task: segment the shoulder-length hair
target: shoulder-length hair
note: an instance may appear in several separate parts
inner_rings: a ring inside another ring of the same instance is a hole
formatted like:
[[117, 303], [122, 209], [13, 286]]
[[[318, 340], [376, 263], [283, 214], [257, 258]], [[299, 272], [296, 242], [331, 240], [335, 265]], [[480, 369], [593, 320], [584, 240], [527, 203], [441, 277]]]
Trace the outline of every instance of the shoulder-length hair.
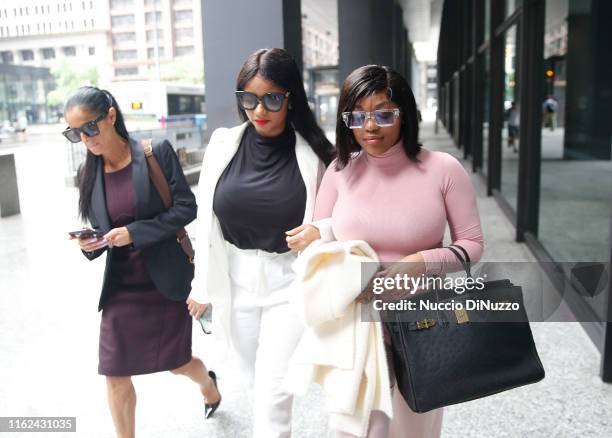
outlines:
[[[294, 128], [309, 144], [317, 156], [327, 165], [331, 162], [333, 155], [333, 147], [318, 124], [307, 100], [301, 74], [293, 58], [285, 50], [277, 48], [270, 49], [260, 49], [251, 54], [244, 63], [237, 77], [236, 90], [242, 91], [248, 82], [258, 74], [264, 78], [289, 91], [289, 107], [287, 120]], [[237, 104], [239, 116], [243, 122], [248, 120], [247, 113]]]
[[[95, 87], [87, 86], [76, 89], [68, 99], [64, 108], [64, 113], [68, 112], [71, 108], [78, 106], [93, 114], [98, 114], [107, 113], [111, 107], [114, 107], [116, 112], [116, 118], [114, 126], [117, 134], [125, 140], [129, 142], [129, 134], [126, 127], [123, 115], [116, 100], [110, 92]], [[85, 162], [80, 168], [78, 174], [79, 198], [79, 216], [84, 220], [90, 219], [90, 205], [92, 193], [96, 175], [96, 169], [101, 157], [95, 155], [89, 151], [87, 151]]]
[[422, 145], [418, 142], [419, 130], [416, 102], [411, 89], [407, 82], [399, 73], [387, 66], [373, 65], [367, 65], [358, 68], [349, 74], [343, 83], [339, 100], [336, 125], [336, 148], [337, 156], [336, 169], [339, 170], [343, 168], [349, 163], [352, 153], [361, 151], [361, 147], [357, 142], [351, 129], [346, 126], [342, 118], [342, 113], [353, 111], [357, 102], [362, 98], [381, 91], [387, 91], [391, 101], [398, 105], [401, 111], [401, 135], [405, 152], [409, 159], [416, 161]]

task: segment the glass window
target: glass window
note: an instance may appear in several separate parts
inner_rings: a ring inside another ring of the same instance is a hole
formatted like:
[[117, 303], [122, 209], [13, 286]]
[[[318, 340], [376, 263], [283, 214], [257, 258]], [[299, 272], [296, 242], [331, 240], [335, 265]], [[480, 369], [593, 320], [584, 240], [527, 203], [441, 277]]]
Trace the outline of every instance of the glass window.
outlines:
[[91, 46], [89, 47], [88, 48], [88, 54], [91, 56], [95, 55], [95, 47]]
[[[544, 45], [544, 66], [545, 94], [542, 98], [542, 170], [540, 200], [539, 238], [556, 261], [604, 262], [609, 260], [610, 199], [612, 199], [612, 142], [609, 121], [612, 117], [609, 105], [601, 105], [596, 66], [598, 62], [610, 62], [596, 58], [595, 44], [600, 44], [594, 36], [593, 15], [588, 5], [578, 5], [566, 0], [547, 0]], [[605, 303], [597, 302], [603, 307]]]
[[110, 8], [112, 9], [129, 7], [134, 6], [134, 0], [110, 0]]
[[137, 75], [138, 73], [138, 67], [129, 67], [127, 68], [116, 68], [115, 71], [115, 75], [118, 76], [122, 76]]
[[[117, 27], [134, 24], [135, 22], [135, 16], [133, 15], [117, 15], [111, 17], [111, 27]], [[92, 24], [93, 26], [93, 21]]]
[[182, 47], [176, 47], [176, 56], [182, 56], [193, 55], [194, 53], [194, 46], [184, 46]]
[[484, 0], [484, 41], [485, 41], [489, 40], [490, 36], [491, 18], [491, 6], [490, 1], [492, 0]]
[[34, 55], [32, 50], [22, 50], [21, 52], [21, 56], [23, 61], [31, 61], [34, 59]]
[[189, 39], [193, 38], [194, 32], [193, 33], [193, 28], [180, 28], [175, 30], [175, 36], [176, 40], [180, 40]]
[[28, 67], [24, 67], [22, 73], [16, 74], [9, 73], [5, 74], [0, 74], [0, 120], [10, 120], [23, 117], [27, 118], [28, 123], [49, 123], [57, 121], [49, 118], [52, 108], [47, 105], [45, 101], [46, 94], [45, 85], [50, 92], [54, 87], [50, 85], [51, 76], [41, 78], [38, 74], [31, 74]]
[[481, 67], [483, 83], [482, 96], [483, 100], [482, 105], [482, 171], [484, 175], [488, 174], [489, 141], [489, 125], [490, 103], [490, 52], [488, 47], [481, 56]]
[[509, 17], [511, 15], [518, 9], [522, 6], [522, 0], [506, 0], [505, 3], [505, 17]]
[[76, 56], [76, 47], [74, 46], [65, 46], [67, 47], [63, 47], [62, 49], [64, 56], [71, 57]]
[[47, 60], [48, 59], [54, 59], [55, 57], [55, 49], [53, 48], [44, 48], [42, 49], [41, 50], [43, 59]]
[[[155, 48], [148, 48], [147, 51], [147, 55], [149, 59], [154, 59], [155, 57]], [[158, 52], [159, 50], [159, 57], [162, 58], [166, 55], [165, 54], [164, 47], [159, 47]]]
[[504, 77], [504, 100], [503, 104], [504, 116], [504, 129], [502, 130], [501, 191], [504, 197], [516, 212], [517, 207], [518, 181], [518, 159], [520, 120], [520, 104], [519, 99], [518, 66], [517, 25], [510, 28], [505, 34]]
[[12, 52], [10, 51], [2, 51], [4, 52], [0, 52], [2, 63], [6, 64], [10, 64], [14, 62], [14, 57]]
[[137, 50], [114, 50], [113, 53], [113, 58], [115, 61], [128, 60], [132, 60], [137, 58]]
[[542, 148], [540, 201], [538, 238], [552, 257], [559, 262], [580, 262], [583, 266], [564, 264], [565, 273], [581, 295], [582, 300], [603, 322], [608, 302], [608, 293], [602, 293], [581, 283], [578, 274], [582, 268], [593, 267], [609, 260], [610, 222], [612, 191], [612, 137], [609, 122], [612, 118], [609, 98], [602, 92], [602, 82], [609, 80], [598, 73], [598, 63], [609, 63], [608, 59], [597, 55], [606, 43], [596, 37], [597, 29], [610, 17], [598, 17], [590, 7], [590, 2], [571, 2], [567, 0], [546, 0], [546, 14], [544, 44], [544, 70], [542, 74], [545, 86], [541, 107], [543, 121], [541, 135]]
[[125, 32], [123, 33], [113, 33], [112, 36], [112, 40], [114, 45], [116, 45], [123, 42], [132, 42], [136, 41], [136, 33], [132, 32]]
[[188, 21], [192, 20], [193, 16], [193, 14], [191, 10], [180, 10], [178, 11], [174, 11], [174, 15], [175, 21], [179, 22], [182, 21]]
[[201, 113], [204, 100], [203, 96], [186, 95], [172, 94], [168, 94], [167, 103], [168, 101], [168, 115], [194, 114]]
[[159, 10], [154, 12], [149, 12], [145, 13], [145, 23], [148, 24], [154, 24], [157, 22], [161, 22], [162, 18], [162, 14]]
[[155, 30], [147, 30], [146, 33], [146, 39], [147, 43], [154, 43], [155, 41], [155, 32], [157, 32], [157, 37], [160, 41], [163, 37], [163, 30], [161, 29], [157, 29]]

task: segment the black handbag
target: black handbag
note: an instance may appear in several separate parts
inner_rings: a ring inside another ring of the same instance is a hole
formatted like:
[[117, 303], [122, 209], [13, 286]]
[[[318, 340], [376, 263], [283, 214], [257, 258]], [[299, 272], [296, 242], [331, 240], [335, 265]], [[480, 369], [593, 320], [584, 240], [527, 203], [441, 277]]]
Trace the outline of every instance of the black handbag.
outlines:
[[[523, 305], [522, 289], [507, 280], [485, 281], [483, 290], [465, 292], [459, 295], [453, 291], [427, 291], [415, 296], [424, 301], [442, 303], [476, 301], [490, 298], [494, 301], [520, 304], [520, 310], [496, 312], [487, 310], [447, 310], [428, 310], [418, 313], [409, 310], [385, 312], [385, 323], [392, 342], [393, 362], [398, 389], [412, 410], [421, 413], [445, 406], [476, 399], [528, 384], [534, 383], [544, 378], [545, 372], [535, 347], [531, 330]], [[469, 256], [463, 248], [453, 245], [463, 252], [465, 260], [454, 247], [448, 247], [461, 262], [467, 274], [471, 277]]]

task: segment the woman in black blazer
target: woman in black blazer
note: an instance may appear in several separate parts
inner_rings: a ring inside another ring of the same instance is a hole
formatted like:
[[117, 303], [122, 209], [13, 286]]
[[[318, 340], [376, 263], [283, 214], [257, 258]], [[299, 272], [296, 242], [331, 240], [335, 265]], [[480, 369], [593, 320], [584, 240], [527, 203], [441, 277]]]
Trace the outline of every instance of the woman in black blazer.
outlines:
[[69, 127], [63, 134], [71, 143], [83, 142], [87, 148], [87, 158], [79, 174], [79, 210], [82, 218], [89, 221], [93, 229], [104, 233], [103, 237], [77, 240], [86, 258], [93, 260], [106, 251], [107, 256], [99, 308], [102, 312], [99, 349], [99, 373], [106, 376], [110, 410], [119, 437], [134, 437], [136, 395], [130, 376], [168, 370], [189, 377], [198, 384], [205, 399], [205, 418], [209, 417], [217, 409], [221, 398], [216, 386], [216, 377], [213, 371], [207, 371], [202, 361], [191, 354], [192, 323], [186, 303], [195, 269], [176, 240], [176, 232], [196, 218], [197, 207], [194, 196], [187, 183], [175, 152], [168, 140], [155, 145], [153, 151], [168, 182], [172, 196], [172, 206], [166, 210], [159, 194], [150, 180], [143, 146], [128, 135], [122, 114], [113, 96], [107, 91], [92, 87], [81, 87], [66, 102], [65, 115]]

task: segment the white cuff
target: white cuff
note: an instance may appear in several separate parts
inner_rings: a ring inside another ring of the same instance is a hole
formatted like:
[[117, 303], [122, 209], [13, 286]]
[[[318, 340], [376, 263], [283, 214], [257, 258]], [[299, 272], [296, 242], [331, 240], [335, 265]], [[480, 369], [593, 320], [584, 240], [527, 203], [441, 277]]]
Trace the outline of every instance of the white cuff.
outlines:
[[322, 241], [327, 242], [334, 241], [336, 240], [332, 230], [332, 218], [330, 217], [311, 222], [310, 225], [314, 226], [319, 230]]

